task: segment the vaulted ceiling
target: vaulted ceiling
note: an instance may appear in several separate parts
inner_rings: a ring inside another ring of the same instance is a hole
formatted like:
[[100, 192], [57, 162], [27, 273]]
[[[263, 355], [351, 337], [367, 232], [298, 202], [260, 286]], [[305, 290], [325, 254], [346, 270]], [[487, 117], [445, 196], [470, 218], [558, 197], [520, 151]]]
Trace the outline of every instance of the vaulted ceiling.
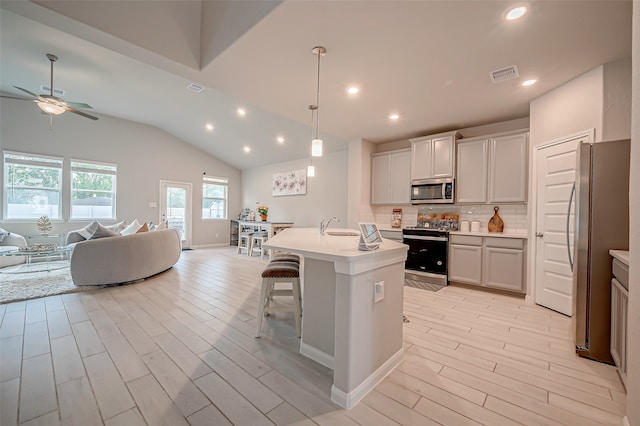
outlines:
[[[65, 89], [65, 100], [90, 103], [96, 115], [109, 115], [156, 126], [241, 169], [309, 156], [311, 133], [309, 105], [315, 103], [317, 62], [311, 48], [322, 44], [328, 51], [321, 63], [320, 130], [327, 152], [345, 149], [348, 141], [363, 139], [381, 142], [527, 116], [530, 101], [596, 66], [631, 55], [631, 1], [528, 1], [528, 13], [518, 21], [504, 21], [504, 13], [517, 3], [504, 1], [171, 1], [1, 1], [0, 6], [0, 90], [15, 97], [24, 95], [12, 86], [23, 87], [40, 94], [40, 86], [49, 84], [49, 63], [44, 53], [58, 54], [54, 79], [55, 88]], [[492, 84], [488, 73], [512, 65], [518, 66], [520, 78]], [[34, 105], [34, 126], [49, 124]], [[192, 81], [206, 88], [198, 94], [185, 89]], [[344, 89], [351, 84], [361, 88], [358, 94], [350, 97]], [[539, 79], [535, 86], [523, 87], [519, 83], [528, 78]], [[400, 119], [391, 123], [389, 113], [398, 112]], [[235, 113], [239, 106], [248, 112], [244, 118]], [[215, 127], [211, 133], [204, 128], [208, 122]]]

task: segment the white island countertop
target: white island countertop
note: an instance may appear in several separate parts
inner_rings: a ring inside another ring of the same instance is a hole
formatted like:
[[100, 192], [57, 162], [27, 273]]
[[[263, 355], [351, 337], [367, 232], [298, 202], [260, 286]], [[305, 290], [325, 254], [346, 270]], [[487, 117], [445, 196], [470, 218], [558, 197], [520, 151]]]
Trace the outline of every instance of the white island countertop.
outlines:
[[[328, 228], [325, 235], [320, 235], [319, 228], [291, 228], [283, 231], [268, 240], [264, 244], [266, 248], [285, 251], [291, 251], [302, 255], [306, 258], [335, 262], [337, 272], [349, 274], [359, 273], [385, 263], [384, 259], [396, 261], [400, 258], [404, 261], [408, 247], [401, 243], [384, 238], [378, 249], [369, 251], [358, 250], [359, 231], [353, 229], [337, 228]], [[354, 235], [344, 235], [349, 233]]]

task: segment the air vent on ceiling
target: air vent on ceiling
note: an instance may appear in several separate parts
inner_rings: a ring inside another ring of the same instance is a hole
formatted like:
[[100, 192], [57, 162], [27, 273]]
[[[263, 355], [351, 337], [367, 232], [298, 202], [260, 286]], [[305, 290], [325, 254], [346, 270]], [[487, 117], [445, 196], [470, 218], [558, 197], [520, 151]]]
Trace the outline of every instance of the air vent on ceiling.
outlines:
[[518, 77], [519, 75], [518, 70], [516, 64], [508, 67], [490, 72], [490, 78], [493, 83], [497, 83], [503, 81], [510, 80]]
[[[66, 91], [62, 89], [54, 88], [53, 91], [53, 95], [59, 97], [64, 97], [66, 92]], [[48, 85], [41, 85], [41, 91], [46, 94], [49, 94], [51, 89]]]
[[200, 92], [205, 89], [204, 88], [204, 87], [195, 83], [190, 83], [187, 87], [188, 90], [195, 92]]

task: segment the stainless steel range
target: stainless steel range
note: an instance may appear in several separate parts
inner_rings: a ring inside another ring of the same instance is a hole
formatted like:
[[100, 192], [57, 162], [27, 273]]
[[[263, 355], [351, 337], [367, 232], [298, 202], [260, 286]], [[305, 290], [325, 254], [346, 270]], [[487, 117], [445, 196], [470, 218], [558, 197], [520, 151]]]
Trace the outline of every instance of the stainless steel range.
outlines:
[[435, 284], [448, 285], [448, 241], [449, 231], [445, 229], [433, 229], [422, 227], [409, 227], [403, 229], [403, 243], [409, 246], [407, 257], [405, 264], [405, 277]]

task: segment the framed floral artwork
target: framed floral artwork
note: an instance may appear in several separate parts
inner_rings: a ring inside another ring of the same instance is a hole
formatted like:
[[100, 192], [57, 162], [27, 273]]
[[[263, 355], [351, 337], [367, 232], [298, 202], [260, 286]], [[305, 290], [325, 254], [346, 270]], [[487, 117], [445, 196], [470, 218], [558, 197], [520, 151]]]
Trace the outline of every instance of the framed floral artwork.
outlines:
[[306, 195], [306, 186], [307, 182], [306, 175], [306, 170], [302, 169], [301, 170], [289, 171], [291, 172], [274, 173], [273, 177], [272, 196], [279, 196]]

